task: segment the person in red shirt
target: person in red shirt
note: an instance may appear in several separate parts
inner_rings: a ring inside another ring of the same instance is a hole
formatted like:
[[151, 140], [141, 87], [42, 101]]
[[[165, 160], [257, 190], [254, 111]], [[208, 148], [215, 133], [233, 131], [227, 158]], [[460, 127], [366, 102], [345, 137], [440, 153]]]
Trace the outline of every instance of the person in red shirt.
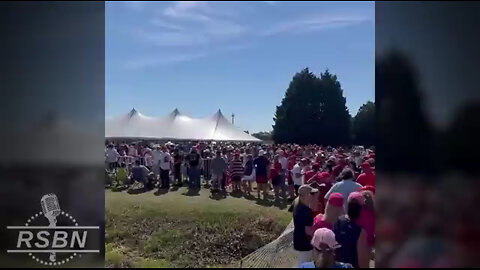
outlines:
[[365, 162], [361, 164], [362, 173], [359, 175], [356, 181], [358, 183], [363, 186], [375, 186], [375, 175], [372, 170], [369, 163], [367, 162]]
[[280, 174], [282, 167], [281, 163], [279, 161], [279, 155], [275, 155], [273, 165], [270, 169], [270, 172], [271, 182], [274, 189], [275, 199], [276, 201], [280, 199], [279, 193], [280, 195], [281, 182], [282, 178]]
[[[375, 240], [375, 218], [374, 195], [374, 187], [368, 186], [362, 188], [360, 192], [365, 199], [365, 204], [361, 211], [359, 219], [357, 220], [357, 224], [363, 228], [366, 232], [367, 236], [367, 240], [368, 246], [372, 249], [374, 248]], [[371, 188], [373, 188], [373, 192], [372, 193]]]
[[335, 179], [338, 177], [345, 167], [347, 163], [343, 155], [338, 157], [337, 165], [333, 167], [332, 172], [332, 174]]
[[319, 193], [318, 200], [318, 204], [315, 209], [316, 209], [316, 211], [315, 215], [319, 213], [323, 213], [325, 208], [325, 202], [323, 198], [324, 198], [333, 185], [332, 181], [330, 179], [330, 175], [326, 172], [319, 172], [309, 180], [312, 185], [315, 184], [315, 188], [319, 189], [318, 195]]
[[315, 182], [315, 178], [314, 177], [316, 176], [320, 169], [320, 164], [318, 163], [313, 163], [312, 165], [312, 169], [306, 172], [304, 176], [304, 182], [307, 184], [314, 182]]
[[325, 213], [321, 213], [315, 216], [314, 221], [312, 228], [315, 231], [321, 228], [325, 228], [332, 229], [334, 224], [337, 220], [339, 216], [343, 214], [343, 205], [344, 201], [343, 197], [341, 193], [331, 193], [327, 201], [325, 209]]

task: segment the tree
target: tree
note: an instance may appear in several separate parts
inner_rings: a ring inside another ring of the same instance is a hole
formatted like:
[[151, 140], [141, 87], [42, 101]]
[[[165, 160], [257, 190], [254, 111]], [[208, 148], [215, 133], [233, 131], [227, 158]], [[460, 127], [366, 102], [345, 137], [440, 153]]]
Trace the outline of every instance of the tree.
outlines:
[[354, 143], [358, 145], [371, 146], [375, 146], [375, 103], [369, 101], [362, 105], [357, 113], [353, 119], [352, 127], [353, 131], [353, 139]]
[[323, 109], [323, 125], [321, 125], [319, 131], [323, 137], [323, 144], [335, 146], [342, 145], [347, 145], [351, 144], [351, 117], [346, 106], [346, 99], [343, 95], [343, 91], [336, 75], [331, 74], [327, 69], [324, 73], [321, 74], [320, 80], [324, 94]]
[[335, 75], [330, 74], [328, 70], [321, 74], [320, 78], [316, 76], [306, 68], [295, 74], [286, 91], [285, 95], [279, 107], [277, 106], [274, 118], [273, 134], [273, 138], [276, 143], [288, 143], [311, 144], [332, 145], [336, 146], [350, 143], [350, 116], [345, 104], [346, 100], [343, 96], [343, 91]]

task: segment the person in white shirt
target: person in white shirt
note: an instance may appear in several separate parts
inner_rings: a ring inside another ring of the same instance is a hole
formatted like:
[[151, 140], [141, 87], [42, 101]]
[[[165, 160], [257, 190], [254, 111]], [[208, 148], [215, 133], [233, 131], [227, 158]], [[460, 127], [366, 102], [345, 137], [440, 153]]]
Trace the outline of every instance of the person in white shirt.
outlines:
[[171, 166], [171, 155], [170, 155], [166, 146], [162, 146], [162, 150], [160, 156], [159, 164], [160, 170], [160, 176], [161, 184], [159, 188], [160, 189], [169, 189], [170, 187], [170, 178], [169, 174]]
[[294, 166], [291, 172], [292, 174], [292, 179], [294, 183], [295, 195], [296, 196], [298, 196], [298, 191], [299, 187], [303, 184], [303, 178], [302, 171], [303, 165], [301, 161], [298, 161]]
[[288, 167], [288, 161], [286, 157], [285, 156], [285, 152], [282, 150], [280, 150], [279, 153], [279, 158], [278, 160], [281, 165], [282, 168], [280, 174], [281, 178], [280, 187], [282, 190], [282, 196], [285, 197], [286, 197], [286, 182], [285, 184]]
[[105, 154], [106, 161], [108, 165], [108, 169], [112, 171], [113, 170], [117, 167], [117, 164], [119, 156], [120, 156], [116, 149], [114, 148], [113, 144], [109, 144], [106, 149]]
[[152, 171], [154, 172], [156, 179], [159, 179], [160, 171], [160, 161], [162, 152], [161, 149], [160, 145], [156, 145], [154, 150], [152, 152], [153, 166]]
[[146, 148], [144, 155], [145, 165], [149, 170], [152, 170], [153, 164], [152, 150], [150, 148]]

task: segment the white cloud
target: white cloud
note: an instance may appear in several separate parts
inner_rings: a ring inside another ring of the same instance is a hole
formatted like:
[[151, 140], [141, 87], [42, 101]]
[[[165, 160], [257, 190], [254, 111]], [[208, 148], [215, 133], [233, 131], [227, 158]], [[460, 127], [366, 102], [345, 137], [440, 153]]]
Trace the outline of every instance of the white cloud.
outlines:
[[181, 46], [189, 46], [202, 45], [208, 43], [209, 39], [203, 33], [181, 32], [152, 32], [140, 30], [135, 32], [136, 36], [142, 39], [142, 40], [155, 46], [161, 46], [165, 47], [174, 46], [172, 47]]
[[159, 28], [154, 30], [150, 29], [143, 29], [131, 32], [139, 37], [145, 42], [158, 46], [197, 46], [207, 44], [215, 44], [235, 39], [248, 31], [246, 27], [230, 19], [224, 18], [217, 14], [223, 14], [221, 10], [216, 7], [210, 6], [210, 2], [198, 1], [177, 1], [161, 10], [160, 14], [156, 13], [155, 18], [151, 19], [151, 23]]
[[162, 19], [158, 18], [153, 18], [151, 21], [152, 24], [159, 27], [169, 30], [179, 31], [184, 30], [184, 27], [174, 23], [171, 23]]
[[193, 53], [176, 53], [165, 55], [151, 55], [147, 57], [144, 56], [138, 57], [127, 62], [124, 66], [125, 69], [130, 70], [138, 70], [148, 68], [157, 67], [161, 67], [179, 63], [184, 62], [192, 61], [201, 58], [229, 53], [250, 48], [251, 44], [244, 43], [246, 44], [239, 44], [229, 45], [224, 47], [212, 49], [208, 49], [201, 52]]
[[163, 10], [163, 15], [176, 19], [180, 19], [205, 22], [211, 20], [211, 18], [203, 14], [198, 12], [198, 9], [200, 9], [208, 3], [204, 1], [177, 1], [172, 5]]
[[128, 61], [125, 65], [124, 68], [128, 70], [137, 70], [151, 67], [155, 67], [164, 66], [177, 63], [189, 61], [207, 56], [203, 53], [193, 53], [191, 54], [172, 54], [164, 56], [154, 56], [138, 58], [133, 60]]
[[212, 37], [221, 37], [219, 38], [226, 37], [232, 37], [237, 36], [247, 31], [246, 27], [231, 21], [221, 20], [215, 20], [204, 25], [203, 31]]
[[265, 36], [272, 35], [290, 32], [296, 32], [313, 31], [346, 26], [353, 25], [369, 21], [369, 19], [364, 17], [354, 16], [319, 16], [315, 17], [311, 17], [306, 19], [301, 19], [280, 23], [264, 30], [260, 33]]

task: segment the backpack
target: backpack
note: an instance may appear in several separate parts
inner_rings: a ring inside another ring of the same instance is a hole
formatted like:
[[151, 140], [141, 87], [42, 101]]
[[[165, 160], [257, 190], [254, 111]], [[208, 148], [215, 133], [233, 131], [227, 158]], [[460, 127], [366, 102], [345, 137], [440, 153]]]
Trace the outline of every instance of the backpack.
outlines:
[[340, 217], [334, 225], [333, 230], [335, 234], [336, 241], [342, 246], [335, 251], [336, 262], [337, 261], [351, 264], [354, 268], [358, 268], [358, 261], [357, 244], [362, 228], [353, 221], [345, 217]]

